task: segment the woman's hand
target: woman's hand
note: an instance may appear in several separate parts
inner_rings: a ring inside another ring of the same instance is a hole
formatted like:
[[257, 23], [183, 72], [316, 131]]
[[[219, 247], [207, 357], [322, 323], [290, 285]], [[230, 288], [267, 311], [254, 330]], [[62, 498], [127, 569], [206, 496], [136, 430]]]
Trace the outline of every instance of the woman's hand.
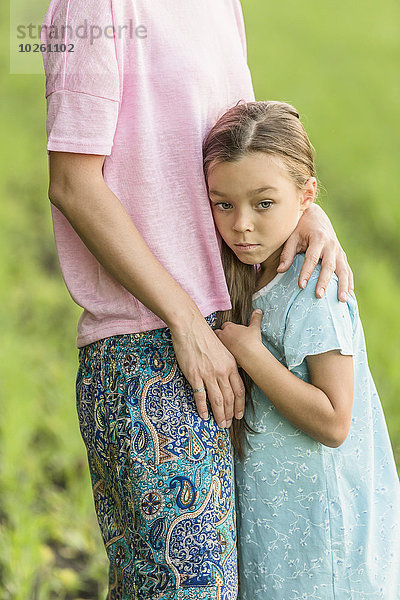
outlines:
[[255, 351], [258, 347], [263, 348], [260, 325], [261, 327], [262, 312], [259, 308], [252, 312], [249, 327], [228, 322], [223, 323], [220, 329], [215, 330], [215, 333], [223, 344], [236, 359], [240, 366], [246, 370], [246, 365], [247, 359], [251, 353]]
[[304, 289], [307, 284], [312, 273], [320, 258], [322, 259], [321, 269], [316, 288], [315, 295], [321, 299], [334, 272], [337, 274], [339, 280], [338, 299], [345, 303], [348, 293], [352, 294], [354, 290], [354, 281], [352, 272], [348, 263], [346, 255], [339, 243], [337, 237], [329, 219], [323, 210], [317, 205], [313, 204], [305, 211], [296, 228], [285, 244], [281, 256], [281, 262], [278, 268], [278, 272], [284, 272], [288, 270], [292, 263], [296, 254], [300, 252], [305, 252], [305, 260], [299, 276], [299, 286]]
[[194, 396], [199, 414], [202, 418], [208, 418], [207, 395], [216, 422], [221, 427], [230, 427], [233, 417], [240, 420], [244, 415], [245, 393], [244, 386], [237, 369], [237, 365], [234, 357], [220, 341], [201, 315], [194, 315], [193, 320], [180, 323], [179, 327], [171, 327], [172, 339], [177, 360], [182, 371], [194, 391]]

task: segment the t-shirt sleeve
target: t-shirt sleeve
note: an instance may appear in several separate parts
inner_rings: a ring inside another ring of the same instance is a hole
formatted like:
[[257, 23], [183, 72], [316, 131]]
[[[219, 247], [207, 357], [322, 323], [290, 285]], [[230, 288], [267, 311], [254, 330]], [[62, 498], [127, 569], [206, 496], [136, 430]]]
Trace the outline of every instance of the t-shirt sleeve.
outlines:
[[240, 1], [239, 0], [235, 0], [234, 4], [234, 8], [240, 37], [242, 45], [245, 58], [247, 61], [247, 45], [245, 27], [243, 13]]
[[47, 134], [47, 150], [106, 155], [111, 154], [118, 116], [120, 97], [120, 81], [114, 31], [112, 0], [52, 0], [42, 25], [41, 42], [47, 48], [42, 53], [46, 78], [47, 118], [46, 126]]
[[289, 309], [287, 316], [283, 344], [287, 367], [292, 369], [300, 365], [307, 356], [321, 354], [333, 350], [339, 350], [342, 355], [353, 355], [353, 325], [352, 318], [355, 308], [351, 304], [356, 302], [350, 297], [347, 303], [340, 302], [337, 298], [338, 285], [336, 276], [333, 277], [328, 285], [323, 298], [319, 299], [315, 297], [315, 286], [318, 274], [311, 277], [307, 287], [298, 294]]

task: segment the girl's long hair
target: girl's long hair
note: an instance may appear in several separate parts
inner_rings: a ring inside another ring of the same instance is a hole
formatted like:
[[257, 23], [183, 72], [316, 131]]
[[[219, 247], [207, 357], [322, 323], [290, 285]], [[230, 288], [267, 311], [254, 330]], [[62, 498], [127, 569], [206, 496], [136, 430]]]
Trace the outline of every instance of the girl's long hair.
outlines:
[[[312, 146], [301, 122], [297, 110], [289, 104], [275, 101], [246, 103], [242, 101], [221, 116], [205, 138], [203, 145], [204, 172], [208, 190], [208, 176], [213, 167], [220, 163], [238, 161], [246, 155], [261, 152], [281, 158], [290, 177], [298, 188], [302, 189], [310, 177], [315, 177], [315, 170]], [[221, 248], [222, 261], [233, 309], [217, 313], [217, 328], [225, 321], [248, 325], [252, 307], [252, 296], [255, 290], [257, 273], [254, 266], [242, 263], [222, 239]], [[240, 457], [244, 458], [247, 441], [246, 431], [254, 432], [245, 419], [234, 420], [230, 431], [234, 448]], [[246, 404], [248, 409], [254, 409], [251, 397], [252, 380], [244, 371], [240, 370], [246, 390]]]

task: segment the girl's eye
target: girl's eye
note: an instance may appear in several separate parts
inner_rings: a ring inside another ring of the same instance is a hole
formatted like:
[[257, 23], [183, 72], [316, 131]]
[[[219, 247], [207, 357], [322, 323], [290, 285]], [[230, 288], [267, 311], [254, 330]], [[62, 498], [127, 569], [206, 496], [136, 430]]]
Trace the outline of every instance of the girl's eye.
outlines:
[[218, 203], [217, 203], [213, 206], [220, 208], [222, 210], [227, 210], [233, 207], [232, 206], [230, 203], [226, 202], [220, 202]]
[[258, 205], [263, 209], [268, 209], [271, 205], [272, 207], [273, 202], [271, 201], [260, 201]]

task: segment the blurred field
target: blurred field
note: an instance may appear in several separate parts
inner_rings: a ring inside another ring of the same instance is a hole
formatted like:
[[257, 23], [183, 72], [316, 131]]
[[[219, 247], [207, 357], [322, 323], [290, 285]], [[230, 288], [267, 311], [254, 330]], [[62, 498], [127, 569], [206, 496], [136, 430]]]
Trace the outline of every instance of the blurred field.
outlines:
[[[8, 76], [8, 6], [0, 5], [1, 34], [1, 106], [3, 142], [0, 147], [1, 224], [0, 249], [1, 328], [2, 340], [0, 347], [1, 442], [0, 451], [0, 600], [104, 599], [107, 576], [105, 556], [94, 513], [86, 461], [75, 412], [74, 383], [77, 359], [74, 343], [78, 311], [67, 294], [60, 275], [53, 242], [47, 190], [47, 164], [45, 128], [44, 76]], [[367, 340], [370, 363], [383, 404], [398, 465], [400, 461], [400, 318], [398, 309], [400, 286], [400, 253], [399, 152], [400, 46], [397, 28], [400, 6], [396, 0], [373, 1], [322, 3], [312, 0], [267, 3], [263, 0], [244, 0], [250, 66], [258, 99], [278, 99], [292, 102], [300, 111], [317, 152], [319, 176], [325, 189], [320, 202], [332, 219], [356, 275], [356, 291]]]

